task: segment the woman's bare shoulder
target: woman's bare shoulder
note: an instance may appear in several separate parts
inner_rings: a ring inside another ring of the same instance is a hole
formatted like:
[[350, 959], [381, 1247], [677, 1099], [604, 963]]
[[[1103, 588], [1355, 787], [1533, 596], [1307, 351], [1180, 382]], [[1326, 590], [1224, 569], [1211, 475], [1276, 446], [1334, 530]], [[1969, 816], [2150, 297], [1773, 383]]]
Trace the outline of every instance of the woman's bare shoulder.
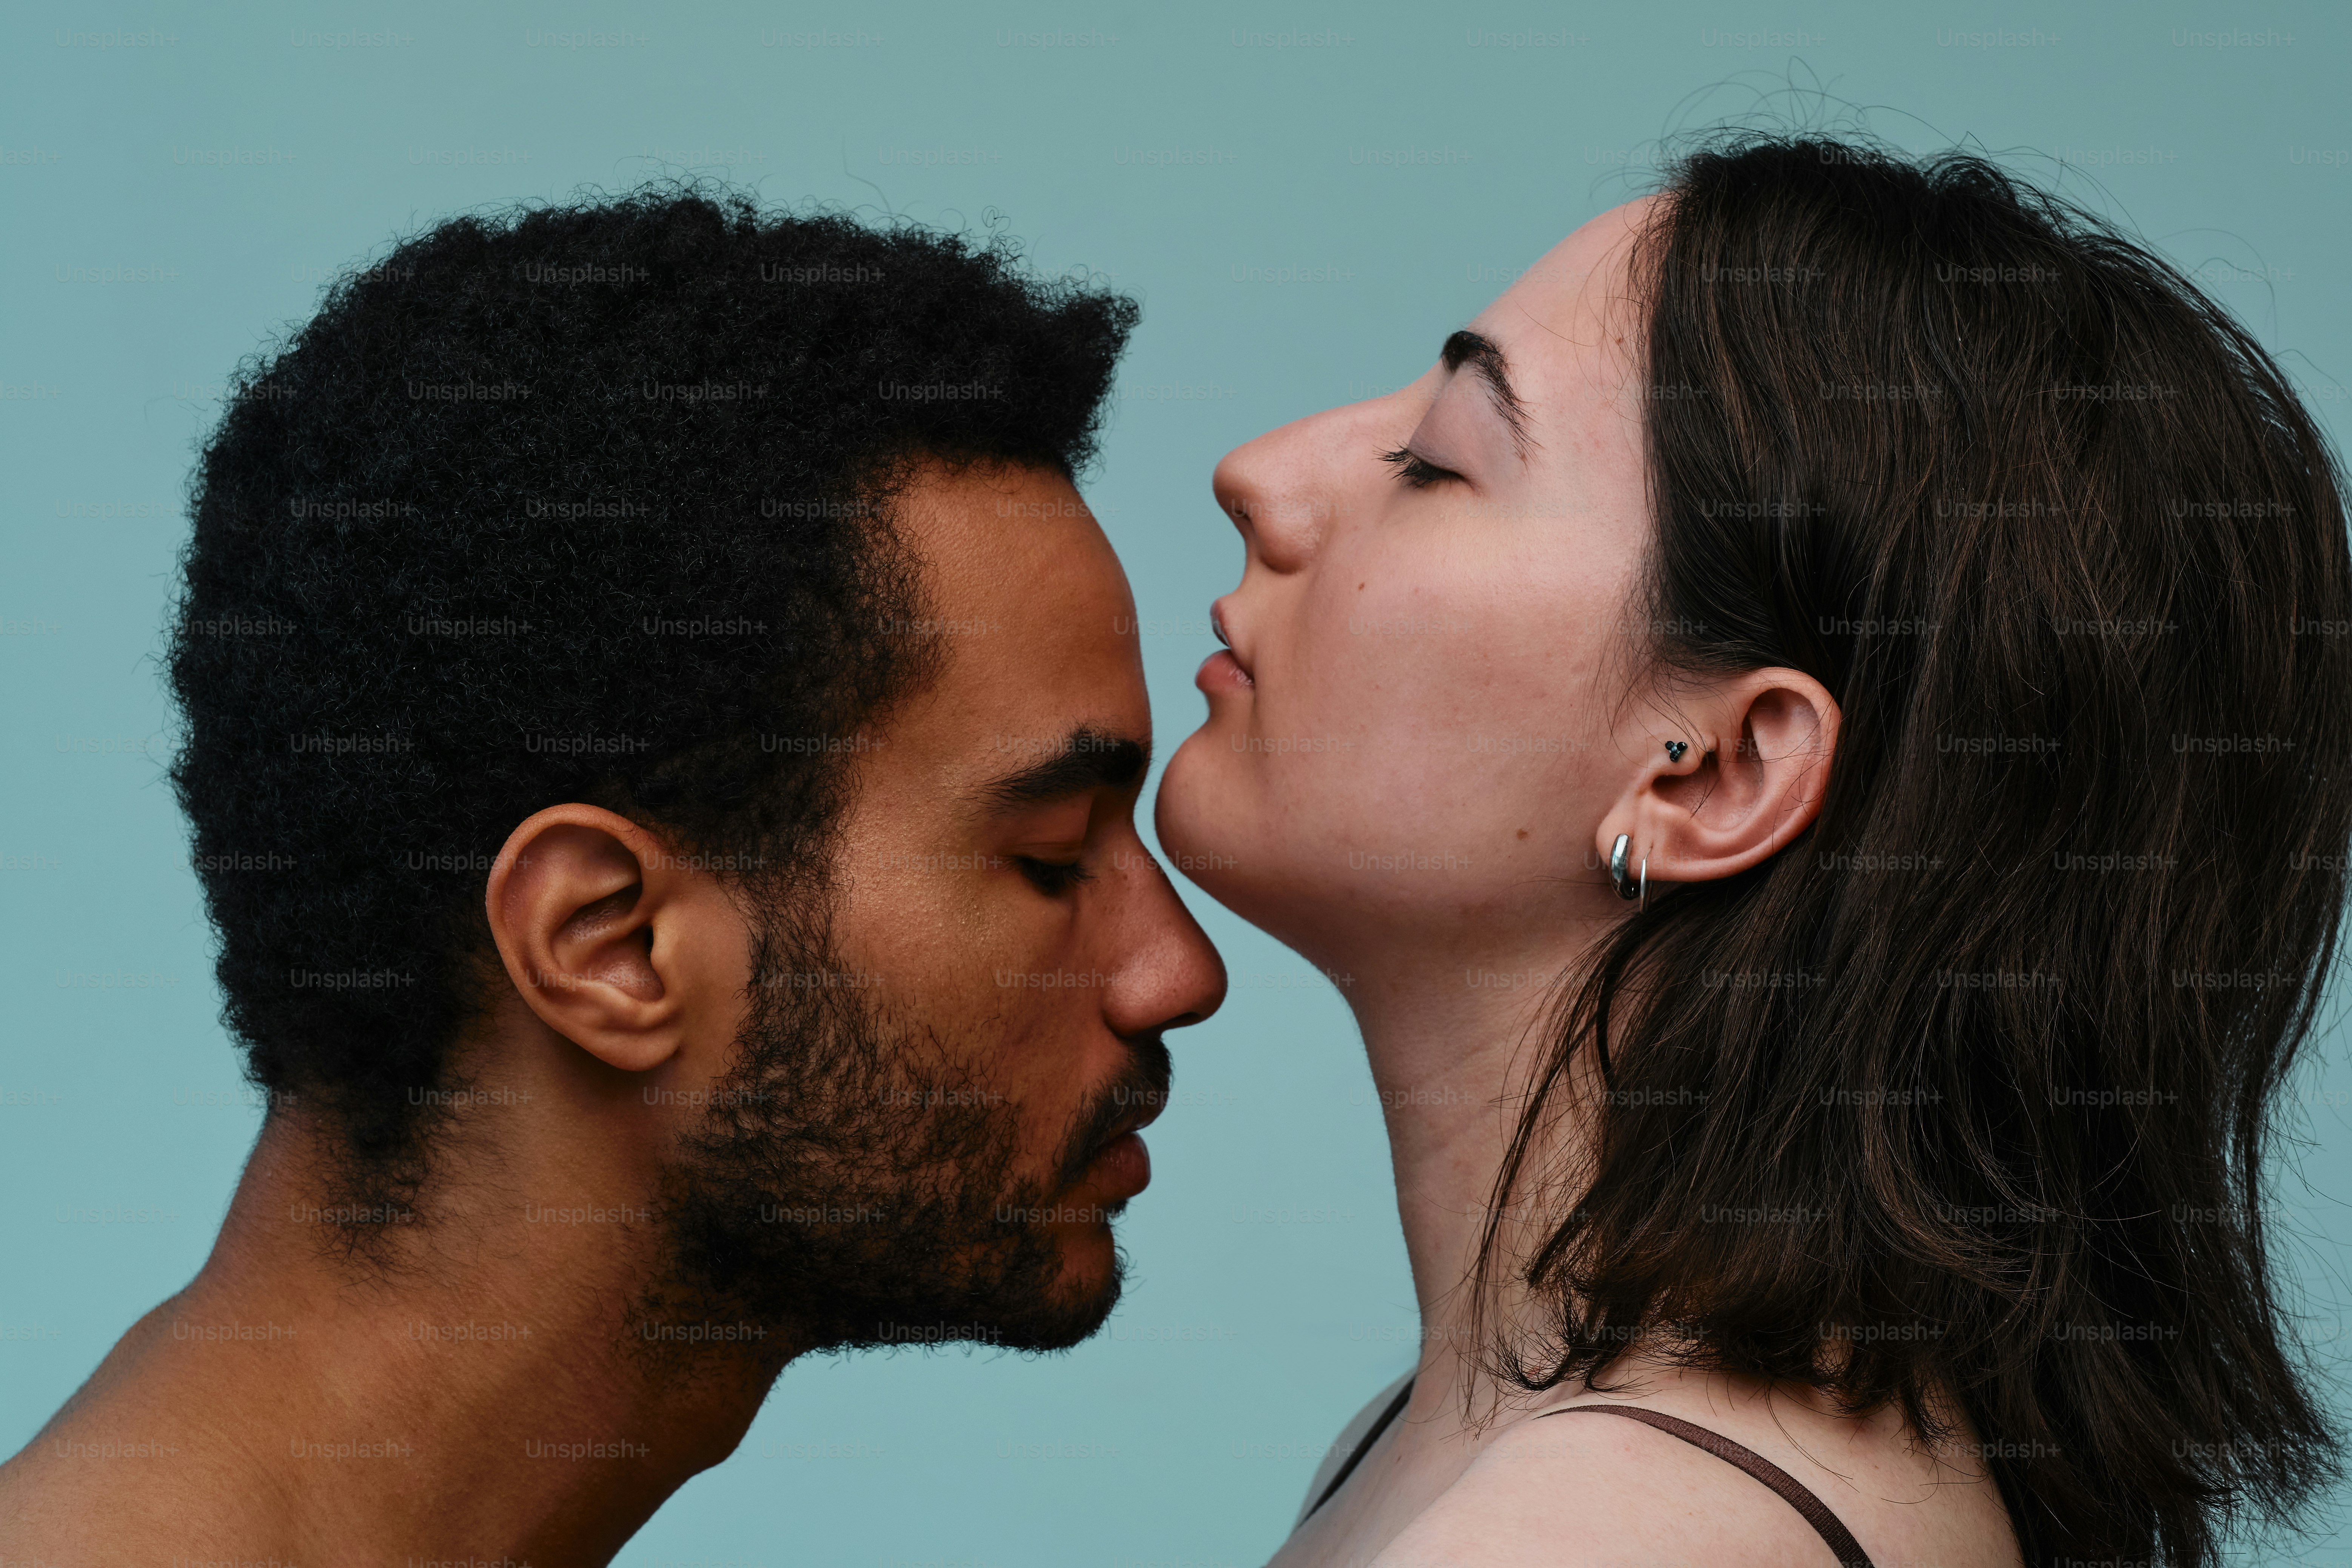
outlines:
[[1679, 1417], [1738, 1443], [1778, 1466], [1815, 1495], [1855, 1537], [1876, 1568], [2015, 1568], [2021, 1560], [1997, 1489], [1962, 1441], [1933, 1453], [1914, 1443], [1891, 1411], [1861, 1421], [1837, 1415], [1803, 1394], [1741, 1389], [1725, 1379], [1675, 1374], [1615, 1401], [1586, 1394], [1517, 1421], [1495, 1437], [1454, 1485], [1375, 1559], [1373, 1568], [1428, 1568], [1473, 1561], [1489, 1568], [1607, 1568], [1621, 1564], [1690, 1563], [1749, 1568], [1827, 1568], [1832, 1550], [1791, 1504], [1740, 1468], [1673, 1435], [1632, 1419], [1569, 1413], [1571, 1406], [1622, 1402]]

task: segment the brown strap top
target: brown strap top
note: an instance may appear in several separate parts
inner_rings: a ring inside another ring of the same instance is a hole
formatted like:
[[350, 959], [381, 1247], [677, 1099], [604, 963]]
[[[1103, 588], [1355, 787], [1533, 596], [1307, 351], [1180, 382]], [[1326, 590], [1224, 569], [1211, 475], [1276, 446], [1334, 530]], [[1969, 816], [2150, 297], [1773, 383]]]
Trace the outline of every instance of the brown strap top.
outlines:
[[1603, 1413], [1634, 1420], [1672, 1435], [1739, 1468], [1777, 1493], [1803, 1517], [1832, 1550], [1842, 1568], [1871, 1568], [1870, 1561], [1852, 1534], [1817, 1495], [1769, 1460], [1733, 1440], [1688, 1421], [1654, 1410], [1621, 1405], [1591, 1404], [1546, 1413], [1547, 1416], [1584, 1412]]
[[[1871, 1561], [1847, 1529], [1817, 1495], [1769, 1460], [1733, 1440], [1688, 1421], [1656, 1411], [1622, 1405], [1587, 1404], [1545, 1413], [1547, 1416], [1593, 1411], [1635, 1420], [1681, 1439], [1739, 1468], [1785, 1500], [1825, 1542], [1842, 1568], [1872, 1568]], [[1409, 1382], [1370, 1426], [1308, 1511], [1310, 1515], [1328, 1501], [1407, 1404], [1413, 1385]]]

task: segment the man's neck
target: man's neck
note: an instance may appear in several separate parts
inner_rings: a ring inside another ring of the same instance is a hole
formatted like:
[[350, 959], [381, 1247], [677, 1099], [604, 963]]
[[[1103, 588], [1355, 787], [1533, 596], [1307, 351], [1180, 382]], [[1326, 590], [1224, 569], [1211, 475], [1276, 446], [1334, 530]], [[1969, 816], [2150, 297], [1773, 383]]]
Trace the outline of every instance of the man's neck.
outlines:
[[[394, 1558], [602, 1563], [688, 1479], [726, 1458], [743, 1436], [787, 1354], [766, 1344], [764, 1326], [687, 1324], [632, 1310], [656, 1266], [656, 1231], [643, 1192], [588, 1192], [573, 1173], [509, 1161], [495, 1182], [454, 1171], [392, 1223], [380, 1256], [340, 1257], [304, 1129], [274, 1115], [244, 1174], [214, 1253], [193, 1282], [139, 1323], [23, 1458], [41, 1468], [39, 1489], [102, 1496], [123, 1531], [168, 1530], [170, 1541], [236, 1541], [239, 1559], [342, 1560], [360, 1543]], [[121, 1466], [79, 1462], [135, 1450], [162, 1487], [120, 1488]]]

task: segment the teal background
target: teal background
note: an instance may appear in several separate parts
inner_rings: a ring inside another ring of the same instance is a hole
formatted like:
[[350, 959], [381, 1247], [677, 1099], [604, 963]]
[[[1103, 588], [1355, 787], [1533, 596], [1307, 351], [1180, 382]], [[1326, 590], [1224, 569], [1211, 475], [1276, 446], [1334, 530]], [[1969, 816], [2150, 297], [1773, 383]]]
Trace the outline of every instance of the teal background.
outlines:
[[[1969, 140], [2130, 221], [2280, 349], [2340, 438], [2352, 349], [2345, 297], [2352, 240], [2351, 8], [1830, 5], [1359, 6], [1300, 0], [1276, 6], [475, 5], [10, 6], [0, 21], [0, 1452], [21, 1445], [134, 1319], [200, 1264], [257, 1123], [218, 1025], [199, 898], [161, 767], [167, 724], [156, 661], [192, 450], [235, 363], [311, 310], [325, 276], [452, 212], [692, 168], [728, 175], [780, 202], [814, 197], [960, 225], [1001, 213], [1043, 269], [1093, 268], [1145, 304], [1092, 500], [1134, 577], [1164, 754], [1202, 712], [1189, 680], [1241, 552], [1206, 484], [1220, 453], [1274, 425], [1412, 380], [1444, 337], [1565, 233], [1624, 195], [1659, 137], [1815, 84], [1915, 150]], [[1135, 1264], [1130, 1298], [1098, 1340], [1048, 1362], [958, 1352], [809, 1362], [791, 1368], [736, 1458], [680, 1492], [624, 1553], [624, 1563], [1232, 1568], [1262, 1561], [1284, 1532], [1322, 1444], [1413, 1352], [1415, 1321], [1370, 1079], [1345, 1009], [1303, 963], [1194, 896], [1235, 977], [1223, 1014], [1176, 1038], [1178, 1098], [1153, 1136], [1157, 1180], [1122, 1227]], [[2352, 1226], [2352, 1077], [2332, 1025], [2296, 1097], [2304, 1143], [2281, 1191], [2316, 1350], [2336, 1360]], [[2251, 1557], [2352, 1564], [2326, 1532]], [[1338, 1211], [1330, 1224], [1256, 1224], [1241, 1205]], [[74, 1215], [117, 1205], [147, 1217], [102, 1225]]]

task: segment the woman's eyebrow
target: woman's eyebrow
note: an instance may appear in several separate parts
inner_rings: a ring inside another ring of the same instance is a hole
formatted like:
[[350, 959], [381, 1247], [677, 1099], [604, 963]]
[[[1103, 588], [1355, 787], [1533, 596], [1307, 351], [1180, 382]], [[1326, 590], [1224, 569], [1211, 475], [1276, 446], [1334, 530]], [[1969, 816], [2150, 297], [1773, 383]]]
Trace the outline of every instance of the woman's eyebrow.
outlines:
[[1458, 371], [1466, 364], [1485, 381], [1493, 405], [1511, 432], [1515, 447], [1523, 458], [1528, 447], [1524, 406], [1509, 379], [1506, 356], [1497, 345], [1475, 331], [1460, 330], [1448, 336], [1441, 351], [1441, 361], [1449, 371]]

